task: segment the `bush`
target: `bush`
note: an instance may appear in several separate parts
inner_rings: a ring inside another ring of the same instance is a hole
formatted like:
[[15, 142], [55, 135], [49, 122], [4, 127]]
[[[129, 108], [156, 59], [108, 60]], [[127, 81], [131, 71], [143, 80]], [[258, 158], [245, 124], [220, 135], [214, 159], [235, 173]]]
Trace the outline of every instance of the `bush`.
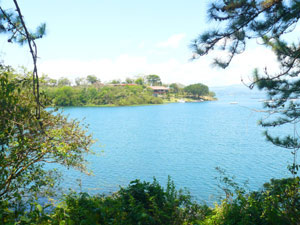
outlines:
[[235, 198], [231, 200], [227, 198], [223, 200], [221, 204], [215, 207], [211, 216], [207, 217], [201, 224], [236, 224], [245, 225], [270, 224], [274, 225], [291, 224], [300, 224], [300, 198], [299, 187], [300, 189], [299, 177], [296, 178], [278, 179], [273, 179], [268, 183], [264, 184], [263, 189], [259, 191], [254, 191], [249, 193], [237, 192]]
[[64, 86], [62, 87], [44, 87], [45, 91], [50, 98], [53, 99], [53, 104], [56, 106], [73, 106], [96, 105], [111, 105], [124, 106], [128, 105], [151, 104], [162, 104], [163, 102], [161, 98], [156, 97], [152, 96], [152, 91], [149, 91], [142, 86], [105, 86], [100, 88], [96, 88], [92, 86], [86, 87], [76, 87]]
[[205, 204], [200, 204], [193, 202], [188, 192], [181, 190], [177, 191], [172, 181], [169, 179], [165, 189], [154, 179], [152, 183], [148, 182], [142, 182], [138, 180], [133, 181], [126, 187], [122, 188], [117, 192], [109, 196], [101, 195], [96, 195], [92, 196], [86, 193], [80, 193], [72, 192], [64, 196], [60, 203], [50, 210], [47, 204], [42, 206], [35, 202], [31, 202], [25, 211], [24, 207], [19, 210], [17, 206], [10, 204], [6, 201], [0, 202], [0, 224], [50, 224], [59, 225], [63, 224], [72, 225], [91, 225], [95, 224], [110, 225], [130, 225], [135, 224], [152, 225], [180, 225], [196, 224], [209, 225], [277, 225], [288, 224], [295, 225], [300, 223], [300, 214], [299, 177], [296, 178], [278, 179], [273, 179], [268, 183], [265, 184], [262, 190], [246, 193], [240, 188], [235, 186], [235, 194], [229, 195], [213, 208], [209, 207]]
[[129, 224], [180, 224], [192, 222], [197, 216], [196, 214], [197, 204], [193, 203], [189, 194], [182, 191], [176, 191], [173, 183], [169, 180], [165, 191], [154, 178], [153, 183], [147, 182], [141, 182], [137, 180], [131, 182], [128, 187], [122, 188], [116, 193], [111, 196], [103, 196], [99, 195], [95, 196], [91, 196], [85, 193], [73, 193], [66, 195], [62, 204], [55, 209], [54, 217], [58, 224], [63, 221], [69, 224]]

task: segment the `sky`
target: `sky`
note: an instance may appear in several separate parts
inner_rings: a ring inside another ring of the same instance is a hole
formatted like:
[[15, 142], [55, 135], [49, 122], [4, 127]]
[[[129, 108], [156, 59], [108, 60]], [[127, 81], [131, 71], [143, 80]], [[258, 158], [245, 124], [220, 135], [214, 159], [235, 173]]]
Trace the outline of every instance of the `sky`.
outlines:
[[[38, 69], [40, 74], [46, 74], [50, 77], [57, 79], [61, 77], [66, 77], [73, 80], [77, 77], [85, 77], [89, 75], [96, 75], [103, 83], [115, 79], [124, 80], [128, 77], [133, 78], [153, 74], [159, 75], [163, 83], [179, 83], [183, 84], [202, 83], [211, 87], [241, 84], [241, 78], [249, 82], [254, 68], [276, 67], [276, 60], [271, 51], [255, 44], [248, 48], [246, 53], [237, 56], [226, 70], [211, 67], [212, 58], [223, 53], [216, 52], [191, 62], [192, 51], [189, 47], [191, 41], [199, 35], [213, 26], [209, 21], [206, 13], [210, 0], [153, 0], [149, 1], [133, 0], [88, 0], [84, 1], [74, 0], [18, 0], [19, 4], [28, 27], [33, 30], [41, 23], [45, 22], [47, 26], [47, 33], [45, 37], [37, 41], [38, 49]], [[4, 63], [16, 67], [23, 66], [32, 70], [32, 60], [27, 46], [8, 43], [6, 35], [0, 35], [0, 56]], [[6, 8], [13, 8], [12, 1], [2, 0], [0, 5]]]

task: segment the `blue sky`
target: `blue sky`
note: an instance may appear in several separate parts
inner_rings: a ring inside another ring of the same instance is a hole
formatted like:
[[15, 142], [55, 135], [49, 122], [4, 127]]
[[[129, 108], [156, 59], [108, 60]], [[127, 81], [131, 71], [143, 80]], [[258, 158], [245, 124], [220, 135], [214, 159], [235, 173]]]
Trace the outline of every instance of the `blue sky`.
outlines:
[[[164, 83], [178, 82], [188, 84], [201, 82], [210, 86], [220, 86], [240, 83], [241, 77], [250, 77], [254, 66], [263, 67], [267, 65], [274, 65], [274, 58], [269, 50], [258, 47], [253, 47], [246, 53], [236, 58], [227, 70], [216, 69], [211, 67], [212, 57], [223, 53], [218, 52], [193, 62], [189, 61], [191, 55], [190, 42], [209, 27], [206, 11], [209, 0], [159, 0], [146, 1], [136, 0], [89, 0], [85, 1], [73, 0], [18, 0], [28, 27], [33, 29], [42, 22], [47, 23], [47, 35], [42, 39], [38, 41], [39, 69], [40, 73], [44, 73], [54, 78], [65, 77], [72, 79], [94, 74], [103, 81], [133, 77], [150, 74], [158, 74]], [[15, 67], [24, 66], [31, 70], [32, 62], [27, 46], [22, 47], [8, 43], [6, 37], [2, 35], [0, 39], [0, 50], [5, 63]], [[5, 8], [13, 8], [12, 1], [2, 1], [1, 5]]]

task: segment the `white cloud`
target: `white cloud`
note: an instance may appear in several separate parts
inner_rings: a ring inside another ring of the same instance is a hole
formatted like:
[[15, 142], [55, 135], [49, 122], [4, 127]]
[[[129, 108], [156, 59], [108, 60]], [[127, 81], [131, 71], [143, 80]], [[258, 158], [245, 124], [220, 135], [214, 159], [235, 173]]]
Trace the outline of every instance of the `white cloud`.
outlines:
[[39, 67], [41, 72], [48, 74], [50, 77], [57, 78], [64, 76], [73, 79], [80, 76], [86, 76], [90, 74], [96, 75], [103, 81], [107, 81], [115, 79], [120, 79], [124, 80], [127, 77], [134, 77], [141, 74], [145, 75], [150, 74], [158, 74], [164, 83], [180, 82], [178, 83], [188, 84], [201, 82], [209, 86], [220, 86], [241, 83], [241, 76], [247, 82], [251, 76], [253, 70], [255, 67], [262, 69], [267, 66], [273, 72], [277, 70], [276, 59], [270, 50], [260, 47], [256, 47], [234, 58], [231, 65], [226, 70], [211, 67], [212, 58], [224, 53], [215, 51], [212, 55], [203, 57], [195, 61], [189, 62], [188, 60], [184, 61], [180, 61], [172, 58], [158, 63], [153, 63], [146, 57], [138, 57], [127, 55], [121, 55], [114, 59], [102, 59], [90, 61], [68, 60], [55, 60], [42, 62]]
[[181, 41], [186, 35], [182, 33], [183, 34], [177, 34], [173, 35], [167, 40], [163, 42], [157, 43], [156, 47], [169, 48], [177, 48], [179, 45]]
[[145, 41], [143, 41], [139, 43], [141, 44], [137, 45], [139, 46], [137, 47], [141, 49], [145, 47]]

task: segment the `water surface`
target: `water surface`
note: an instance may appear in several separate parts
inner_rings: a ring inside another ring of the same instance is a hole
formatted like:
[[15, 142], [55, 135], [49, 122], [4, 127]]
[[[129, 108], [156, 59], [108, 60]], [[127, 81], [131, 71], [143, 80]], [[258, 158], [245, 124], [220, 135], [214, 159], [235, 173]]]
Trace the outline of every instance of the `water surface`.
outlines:
[[[119, 185], [126, 186], [131, 180], [138, 179], [151, 181], [154, 176], [164, 185], [169, 174], [178, 188], [187, 187], [193, 196], [200, 200], [211, 201], [220, 194], [215, 177], [219, 176], [215, 169], [217, 166], [227, 170], [228, 174], [236, 176], [237, 182], [249, 181], [249, 186], [253, 191], [272, 178], [280, 178], [288, 175], [287, 165], [292, 159], [291, 154], [286, 150], [275, 147], [271, 144], [266, 142], [262, 135], [263, 129], [257, 125], [257, 120], [263, 116], [251, 109], [261, 109], [261, 104], [258, 100], [247, 97], [233, 98], [222, 98], [218, 101], [197, 103], [178, 103], [162, 105], [122, 107], [83, 107], [65, 108], [64, 112], [72, 118], [85, 119], [86, 123], [90, 124], [90, 130], [99, 141], [94, 147], [94, 151], [101, 154], [97, 156], [88, 156], [89, 168], [93, 170], [94, 176], [89, 177], [72, 170], [64, 170], [64, 187], [71, 187], [79, 191], [77, 179], [82, 179], [82, 190], [92, 193], [108, 193], [118, 190]], [[228, 104], [233, 100], [239, 104]]]

